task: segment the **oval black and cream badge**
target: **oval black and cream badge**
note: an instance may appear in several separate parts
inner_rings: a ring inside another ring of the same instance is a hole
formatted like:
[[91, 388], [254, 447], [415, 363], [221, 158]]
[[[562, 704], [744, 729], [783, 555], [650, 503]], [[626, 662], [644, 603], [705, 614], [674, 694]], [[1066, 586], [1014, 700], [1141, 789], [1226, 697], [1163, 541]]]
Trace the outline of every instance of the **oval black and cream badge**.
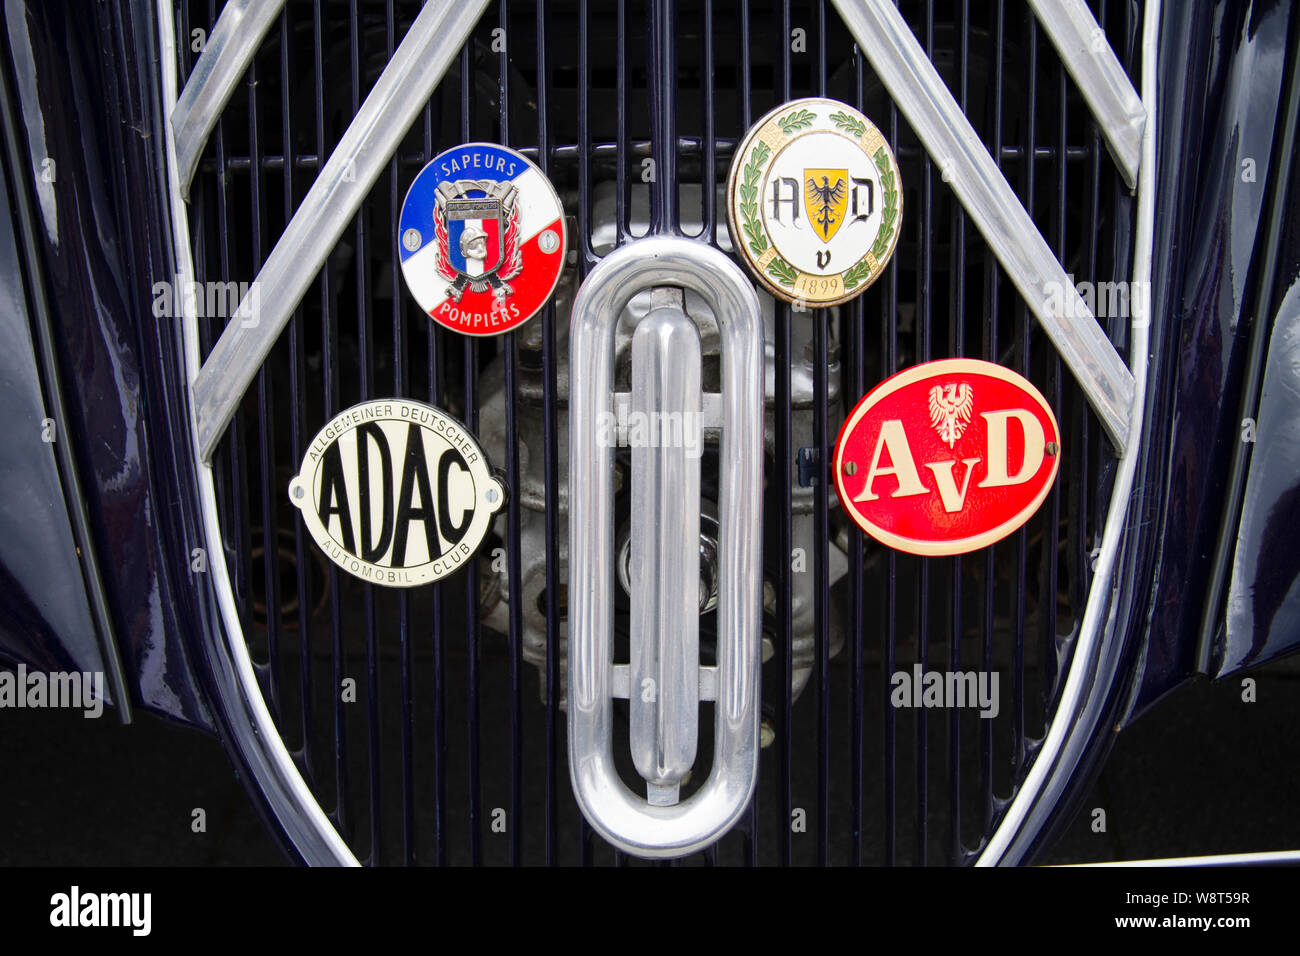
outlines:
[[494, 516], [505, 501], [505, 487], [490, 471], [484, 452], [465, 426], [434, 407], [419, 402], [392, 398], [366, 402], [339, 413], [314, 437], [289, 488], [290, 501], [300, 509], [306, 528], [327, 556], [339, 566], [363, 580], [392, 587], [410, 587], [437, 581], [465, 566], [483, 542]]
[[902, 188], [896, 159], [880, 131], [862, 113], [837, 100], [809, 97], [785, 103], [759, 120], [740, 143], [729, 174], [728, 219], [734, 247], [763, 286], [780, 299], [823, 308], [858, 296], [877, 279], [895, 250], [901, 225]]

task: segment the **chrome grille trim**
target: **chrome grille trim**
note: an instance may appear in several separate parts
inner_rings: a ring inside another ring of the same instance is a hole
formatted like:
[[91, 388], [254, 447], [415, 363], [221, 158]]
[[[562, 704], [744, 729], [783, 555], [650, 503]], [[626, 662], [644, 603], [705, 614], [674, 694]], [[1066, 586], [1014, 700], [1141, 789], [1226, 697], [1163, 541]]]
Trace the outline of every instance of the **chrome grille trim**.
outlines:
[[1113, 649], [1115, 575], [1124, 542], [1141, 438], [1147, 373], [1152, 264], [1155, 217], [1155, 188], [1157, 113], [1157, 57], [1161, 3], [1150, 0], [1145, 8], [1141, 48], [1142, 94], [1149, 114], [1143, 138], [1134, 249], [1135, 295], [1142, 296], [1144, 308], [1132, 320], [1131, 361], [1136, 391], [1131, 412], [1132, 428], [1118, 466], [1093, 579], [1080, 632], [1060, 700], [1039, 753], [1022, 784], [975, 865], [1018, 864], [1028, 850], [1024, 835], [1037, 833], [1055, 798], [1075, 769], [1079, 753], [1067, 748], [1072, 739], [1086, 739], [1093, 729], [1110, 681], [1098, 679], [1104, 669], [1113, 670], [1115, 663]]
[[244, 75], [263, 38], [280, 12], [286, 0], [228, 0], [174, 107], [170, 112], [172, 130], [175, 138], [180, 194], [186, 198], [208, 136], [239, 81]]
[[[199, 471], [201, 483], [203, 487], [205, 515], [205, 519], [211, 524], [210, 516], [207, 511], [213, 499], [212, 488], [212, 474], [211, 469], [201, 463], [207, 460], [207, 456], [211, 456], [212, 446], [216, 445], [220, 437], [220, 433], [225, 427], [225, 422], [223, 421], [218, 430], [218, 434], [212, 437], [211, 444], [207, 450], [207, 455], [200, 455], [200, 464]], [[195, 374], [199, 369], [199, 359], [197, 354], [190, 354], [197, 348], [194, 344], [197, 340], [195, 333], [196, 326], [193, 319], [193, 309], [188, 309], [186, 313], [187, 316], [185, 329], [187, 354], [190, 360], [190, 365], [189, 369], [191, 382], [195, 380]], [[225, 594], [230, 593], [230, 581], [226, 567], [223, 565], [221, 569], [221, 574], [219, 580], [220, 588], [224, 589], [223, 594], [223, 615], [226, 615], [227, 626], [231, 633], [238, 635], [240, 632], [238, 624], [238, 618], [228, 614], [225, 605]], [[591, 157], [596, 155], [600, 147], [594, 147], [588, 142], [588, 147], [584, 149], [582, 146], [574, 147], [569, 147], [561, 146], [548, 155], [558, 155], [562, 153], [567, 154], [571, 151], [579, 156], [580, 163], [583, 157]], [[1112, 560], [1110, 564], [1106, 566], [1106, 572], [1105, 576], [1099, 576], [1097, 580], [1098, 588], [1094, 591], [1094, 595], [1097, 590], [1108, 590], [1108, 583], [1114, 567], [1114, 560], [1112, 555]], [[1106, 541], [1111, 542], [1112, 546], [1118, 548], [1117, 540], [1114, 528], [1108, 523], [1106, 530]], [[1121, 488], [1117, 488], [1117, 492], [1120, 498], [1126, 501], [1129, 489], [1131, 486], [1132, 474], [1130, 470], [1128, 479], [1129, 483]], [[185, 263], [186, 269], [190, 269], [191, 264], [188, 240], [187, 238], [184, 247], [184, 255], [179, 258]], [[255, 371], [260, 367], [264, 357], [264, 355], [250, 364], [251, 371], [250, 377], [257, 372]], [[210, 526], [206, 530], [209, 536], [209, 541], [216, 542], [220, 540], [215, 531]], [[339, 859], [331, 859], [323, 857], [318, 862], [355, 862], [355, 858], [351, 858], [347, 860]], [[288, 321], [287, 317], [290, 312], [286, 311], [286, 318], [280, 321], [275, 333], [278, 334], [280, 328]], [[716, 690], [711, 693], [706, 690], [701, 686], [701, 697], [711, 696]], [[235, 398], [235, 403], [238, 403], [239, 397], [247, 383], [245, 381], [245, 385], [241, 387]], [[1131, 447], [1136, 448], [1136, 445], [1131, 443], [1136, 440], [1134, 436], [1128, 436]], [[618, 680], [619, 675], [617, 667], [615, 669], [613, 677]], [[174, 55], [174, 46], [168, 44], [168, 50]], [[537, 151], [535, 150], [525, 149], [524, 152], [531, 154]], [[270, 335], [268, 341], [274, 341], [277, 335]], [[719, 140], [719, 149], [725, 150], [721, 140]], [[701, 678], [702, 685], [705, 681], [706, 675], [702, 673]], [[176, 220], [179, 224], [184, 222], [184, 218], [179, 218]], [[935, 79], [937, 83], [943, 84], [936, 74]], [[175, 67], [174, 58], [170, 68], [174, 71]], [[1136, 378], [1129, 378], [1130, 383], [1136, 383]], [[1006, 185], [1006, 181], [999, 176], [999, 181]], [[1099, 575], [1102, 569], [1102, 565], [1098, 564], [1098, 569]], [[1089, 618], [1090, 622], [1096, 620], [1095, 615]], [[876, 69], [880, 71], [880, 64], [875, 63]], [[328, 175], [328, 167], [321, 175]], [[1113, 517], [1115, 511], [1114, 506], [1112, 506], [1111, 513]], [[350, 215], [356, 213], [355, 208], [349, 212]], [[1013, 835], [1013, 839], [1019, 838], [1019, 833]], [[184, 214], [184, 207], [181, 203], [181, 213]], [[688, 142], [687, 138], [683, 138], [680, 142]], [[307, 281], [311, 281], [311, 275], [307, 275]], [[547, 155], [544, 148], [541, 155]], [[247, 356], [241, 356], [241, 359], [247, 360]], [[252, 686], [255, 690], [257, 686], [255, 682]], [[260, 721], [256, 726], [264, 726]], [[911, 149], [916, 152], [916, 147], [912, 146]], [[212, 511], [215, 515], [215, 506], [213, 506]], [[294, 221], [297, 221], [298, 216], [294, 216]], [[279, 741], [277, 736], [275, 740], [278, 745]], [[389, 160], [391, 155], [384, 158]], [[227, 334], [233, 330], [228, 329]], [[1089, 604], [1090, 611], [1093, 606]], [[365, 189], [361, 192], [364, 196]], [[823, 341], [823, 349], [826, 347]], [[1072, 677], [1076, 675], [1072, 671]], [[327, 820], [325, 826], [329, 826]], [[392, 162], [397, 163], [394, 158]], [[1091, 671], [1086, 671], [1086, 673], [1091, 673]], [[822, 335], [826, 334], [823, 330]], [[265, 710], [264, 705], [261, 709]], [[358, 114], [358, 120], [361, 114]], [[261, 704], [260, 698], [258, 703]], [[333, 832], [331, 827], [330, 833]], [[391, 51], [391, 43], [389, 48]], [[229, 640], [228, 636], [225, 640]], [[1023, 213], [1023, 206], [1021, 210]], [[1094, 626], [1090, 624], [1087, 626]]]
[[[257, 750], [249, 755], [256, 781], [290, 840], [308, 865], [360, 866], [358, 860], [330, 822], [297, 767], [277, 729], [259, 687], [243, 631], [225, 558], [212, 467], [198, 452], [198, 422], [196, 406], [191, 402], [191, 455], [201, 495], [204, 540], [213, 587], [221, 613], [224, 634], [214, 637], [215, 653], [210, 655], [213, 668], [222, 671], [225, 682], [240, 689], [242, 711], [234, 716], [245, 725], [244, 739], [257, 741]], [[197, 305], [193, 289], [193, 262], [186, 205], [181, 194], [174, 130], [166, 124], [165, 132], [176, 270], [183, 308], [182, 336], [187, 375], [192, 381], [200, 365]], [[171, 0], [157, 0], [164, 109], [174, 110], [177, 92], [177, 61]]]
[[244, 297], [192, 384], [201, 460], [208, 463], [244, 393], [330, 253], [432, 93], [482, 15], [488, 0], [433, 0], [422, 9], [253, 281], [257, 294]]
[[1027, 0], [1058, 53], [1066, 69], [1079, 87], [1129, 188], [1136, 188], [1147, 112], [1143, 104], [1098, 23], [1082, 0]]
[[951, 187], [1029, 307], [1076, 378], [1117, 450], [1127, 448], [1135, 390], [1134, 378], [1093, 315], [896, 7], [880, 0], [835, 0], [836, 8], [864, 54]]

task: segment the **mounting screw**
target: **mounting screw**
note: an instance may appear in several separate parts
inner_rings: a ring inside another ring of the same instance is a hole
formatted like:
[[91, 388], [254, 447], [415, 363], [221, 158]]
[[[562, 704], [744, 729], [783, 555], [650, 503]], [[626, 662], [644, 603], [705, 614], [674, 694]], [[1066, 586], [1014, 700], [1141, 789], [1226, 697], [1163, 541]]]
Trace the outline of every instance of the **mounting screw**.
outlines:
[[854, 461], [846, 461], [843, 465], [843, 470], [845, 474], [852, 476], [856, 474], [857, 466]]
[[1056, 442], [1049, 442], [1045, 444], [1045, 451], [1047, 455], [1054, 456], [1058, 454], [1059, 450], [1059, 444]]

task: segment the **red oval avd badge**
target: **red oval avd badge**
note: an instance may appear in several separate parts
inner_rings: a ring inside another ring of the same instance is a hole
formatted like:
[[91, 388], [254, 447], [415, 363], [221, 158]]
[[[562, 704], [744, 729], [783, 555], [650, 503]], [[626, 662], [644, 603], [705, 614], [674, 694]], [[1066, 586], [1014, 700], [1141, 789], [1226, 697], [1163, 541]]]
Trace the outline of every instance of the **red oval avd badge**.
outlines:
[[1043, 502], [1057, 474], [1060, 458], [1060, 436], [1055, 416], [1040, 392], [1024, 377], [997, 364], [973, 359], [948, 359], [921, 364], [902, 371], [873, 388], [850, 413], [837, 439], [834, 462], [835, 483], [842, 505], [860, 528], [882, 543], [899, 550], [922, 555], [952, 555], [970, 552], [998, 541], [1024, 524]]

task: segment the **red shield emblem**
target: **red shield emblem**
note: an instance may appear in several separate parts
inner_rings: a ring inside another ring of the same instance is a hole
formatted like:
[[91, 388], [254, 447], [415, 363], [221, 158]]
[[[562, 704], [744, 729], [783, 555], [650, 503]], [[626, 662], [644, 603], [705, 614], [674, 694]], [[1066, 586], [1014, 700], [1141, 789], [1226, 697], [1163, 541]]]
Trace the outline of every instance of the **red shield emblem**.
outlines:
[[1060, 434], [1054, 414], [1039, 391], [1025, 378], [1000, 365], [973, 359], [950, 359], [930, 362], [904, 370], [876, 386], [853, 408], [837, 439], [834, 460], [835, 483], [842, 505], [858, 526], [883, 544], [906, 552], [924, 555], [960, 555], [990, 545], [1022, 526], [1043, 502], [1056, 476], [1060, 459]]

